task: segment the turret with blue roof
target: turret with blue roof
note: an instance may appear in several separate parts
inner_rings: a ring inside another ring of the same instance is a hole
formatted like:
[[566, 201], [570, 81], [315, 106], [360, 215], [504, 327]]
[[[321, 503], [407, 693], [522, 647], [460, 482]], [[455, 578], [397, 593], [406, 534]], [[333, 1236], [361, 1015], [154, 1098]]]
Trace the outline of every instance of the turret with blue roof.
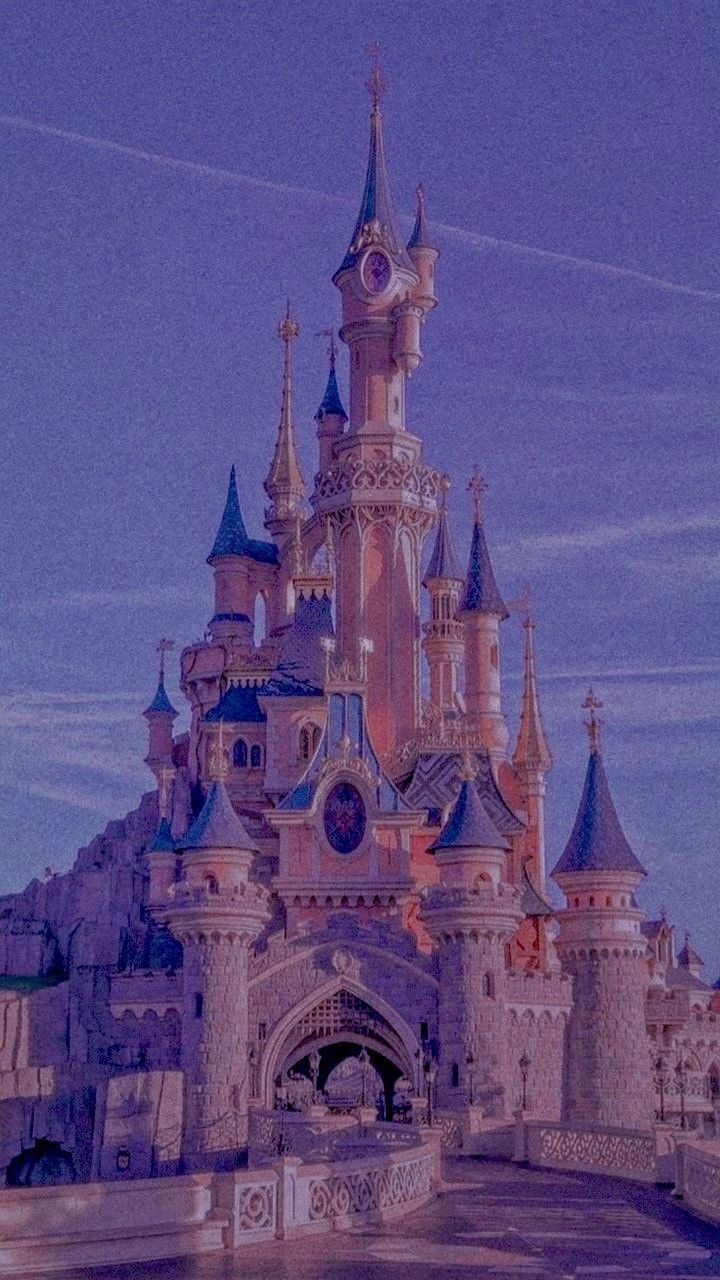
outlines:
[[508, 618], [508, 612], [501, 595], [495, 577], [485, 535], [482, 511], [482, 497], [488, 488], [476, 465], [469, 486], [474, 499], [475, 514], [469, 560], [459, 607], [460, 614], [490, 614], [501, 620]]
[[551, 874], [560, 883], [563, 876], [581, 873], [598, 873], [609, 872], [628, 873], [638, 883], [647, 873], [631, 848], [624, 833], [611, 796], [600, 748], [600, 723], [595, 712], [601, 705], [591, 689], [583, 706], [591, 712], [587, 725], [590, 737], [590, 751], [580, 803], [572, 831], [564, 850]]
[[262, 563], [274, 564], [278, 563], [278, 550], [274, 543], [249, 538], [240, 507], [237, 488], [236, 471], [234, 463], [231, 467], [225, 505], [216, 537], [206, 563], [213, 565], [220, 557], [231, 556], [247, 557]]
[[171, 702], [167, 693], [164, 680], [165, 668], [165, 655], [175, 646], [173, 641], [163, 637], [157, 647], [159, 658], [159, 669], [158, 684], [153, 698], [142, 714], [148, 724], [148, 750], [145, 760], [159, 784], [162, 770], [171, 764], [173, 748], [173, 723], [179, 714]]

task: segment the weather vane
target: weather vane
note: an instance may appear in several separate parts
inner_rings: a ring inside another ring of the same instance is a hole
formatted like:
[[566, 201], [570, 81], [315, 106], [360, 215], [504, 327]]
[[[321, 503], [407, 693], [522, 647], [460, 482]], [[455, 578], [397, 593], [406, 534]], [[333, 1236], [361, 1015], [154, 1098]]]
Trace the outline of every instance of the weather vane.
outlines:
[[336, 347], [334, 329], [332, 328], [326, 328], [318, 332], [318, 336], [328, 337], [330, 340], [328, 348], [328, 353], [331, 369], [334, 370], [336, 361]]
[[165, 669], [165, 655], [175, 647], [175, 642], [171, 639], [163, 637], [155, 648], [159, 655], [159, 674], [161, 683], [164, 679]]
[[371, 59], [371, 66], [370, 75], [366, 83], [366, 88], [371, 98], [373, 111], [379, 111], [380, 101], [387, 89], [387, 83], [383, 75], [380, 64], [380, 58], [381, 48], [379, 43], [376, 41], [367, 48]]
[[589, 736], [591, 754], [600, 754], [600, 730], [604, 722], [597, 717], [596, 712], [603, 707], [603, 703], [595, 696], [592, 685], [581, 707], [589, 712], [589, 718], [585, 723]]
[[475, 465], [472, 475], [467, 487], [472, 496], [474, 507], [476, 523], [482, 523], [483, 518], [482, 505], [484, 495], [488, 488], [488, 486], [481, 473], [479, 466]]

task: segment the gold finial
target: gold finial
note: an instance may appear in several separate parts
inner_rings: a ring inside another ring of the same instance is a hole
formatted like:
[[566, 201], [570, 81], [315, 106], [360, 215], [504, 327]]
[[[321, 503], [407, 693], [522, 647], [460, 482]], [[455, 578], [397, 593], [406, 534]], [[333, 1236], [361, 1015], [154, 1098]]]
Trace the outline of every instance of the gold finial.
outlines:
[[474, 507], [475, 519], [477, 523], [482, 523], [483, 516], [482, 507], [483, 498], [488, 486], [484, 478], [481, 473], [479, 466], [475, 465], [473, 471], [471, 478], [468, 484], [468, 491], [471, 493]]
[[169, 803], [171, 787], [171, 781], [174, 775], [175, 771], [171, 766], [163, 765], [160, 770], [158, 790], [158, 801], [159, 815], [160, 819], [166, 819], [169, 815]]
[[448, 493], [451, 487], [451, 477], [445, 472], [440, 478], [439, 485], [441, 510], [447, 510]]
[[286, 311], [285, 315], [278, 324], [278, 334], [281, 339], [288, 347], [299, 336], [299, 327], [296, 321], [292, 317], [290, 309], [290, 303], [288, 298], [286, 306]]
[[600, 754], [600, 730], [604, 723], [596, 714], [597, 710], [603, 707], [603, 703], [596, 697], [591, 686], [581, 708], [589, 711], [589, 719], [584, 722], [589, 734], [590, 754]]
[[387, 89], [387, 83], [383, 75], [380, 64], [380, 58], [381, 48], [379, 42], [375, 42], [369, 46], [367, 51], [371, 59], [371, 66], [370, 75], [366, 83], [366, 88], [371, 98], [373, 111], [378, 113], [380, 106], [380, 101]]
[[418, 207], [418, 212], [420, 213], [424, 212], [425, 204], [425, 193], [423, 184], [419, 183], [415, 191]]
[[217, 732], [213, 737], [210, 747], [208, 761], [208, 773], [211, 782], [224, 782], [228, 775], [228, 762], [223, 740], [223, 722], [220, 720]]
[[165, 655], [176, 646], [173, 639], [162, 637], [156, 647], [156, 651], [159, 655], [159, 678], [161, 683], [164, 679], [165, 667]]

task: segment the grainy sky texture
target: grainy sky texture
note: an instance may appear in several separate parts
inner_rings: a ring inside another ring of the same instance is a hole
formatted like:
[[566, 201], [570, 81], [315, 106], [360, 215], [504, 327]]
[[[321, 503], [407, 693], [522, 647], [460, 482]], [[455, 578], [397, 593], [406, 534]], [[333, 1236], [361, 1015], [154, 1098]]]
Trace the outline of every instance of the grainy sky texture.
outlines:
[[[261, 532], [262, 489], [278, 416], [281, 352], [274, 328], [288, 294], [298, 316], [296, 419], [307, 476], [313, 471], [313, 417], [326, 377], [322, 329], [338, 320], [339, 298], [330, 278], [346, 247], [360, 200], [367, 145], [366, 45], [379, 38], [390, 88], [385, 104], [386, 141], [396, 202], [410, 216], [417, 180], [424, 180], [441, 254], [438, 307], [424, 330], [426, 361], [409, 388], [409, 423], [425, 440], [427, 459], [455, 477], [451, 519], [463, 556], [470, 538], [466, 478], [476, 460], [490, 481], [486, 518], [498, 578], [508, 598], [533, 583], [544, 716], [555, 758], [548, 799], [549, 862], [561, 852], [579, 799], [587, 749], [579, 707], [591, 679], [605, 704], [605, 756], [615, 801], [631, 843], [651, 874], [642, 898], [654, 910], [663, 901], [717, 976], [720, 513], [718, 498], [720, 259], [718, 224], [720, 33], [717, 4], [695, 0], [498, 0], [494, 3], [270, 3], [180, 0], [5, 0], [0, 9], [0, 220], [3, 607], [1, 620], [0, 777], [3, 816], [0, 891], [19, 887], [49, 864], [62, 870], [106, 820], [126, 812], [148, 785], [142, 712], [154, 689], [156, 640], [169, 632], [181, 644], [200, 636], [211, 611], [211, 574], [204, 562], [221, 512], [229, 464], [238, 463], [244, 516], [252, 533]], [[514, 727], [518, 710], [521, 630], [515, 617], [503, 630], [504, 704]], [[168, 686], [179, 706], [174, 658]]]

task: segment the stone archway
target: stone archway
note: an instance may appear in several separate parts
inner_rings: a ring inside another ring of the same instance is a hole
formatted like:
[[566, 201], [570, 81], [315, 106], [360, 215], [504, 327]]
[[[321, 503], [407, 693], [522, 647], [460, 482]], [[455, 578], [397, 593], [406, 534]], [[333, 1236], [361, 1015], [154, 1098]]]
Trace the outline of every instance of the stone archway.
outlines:
[[315, 994], [295, 1010], [290, 1011], [274, 1031], [267, 1044], [261, 1067], [261, 1094], [267, 1107], [273, 1107], [276, 1088], [289, 1070], [310, 1076], [310, 1054], [316, 1050], [320, 1055], [318, 1086], [322, 1088], [327, 1075], [344, 1057], [356, 1056], [365, 1048], [375, 1069], [382, 1080], [385, 1093], [385, 1105], [388, 1115], [395, 1083], [401, 1076], [413, 1082], [420, 1046], [404, 1020], [383, 1001], [351, 980], [343, 979]]

